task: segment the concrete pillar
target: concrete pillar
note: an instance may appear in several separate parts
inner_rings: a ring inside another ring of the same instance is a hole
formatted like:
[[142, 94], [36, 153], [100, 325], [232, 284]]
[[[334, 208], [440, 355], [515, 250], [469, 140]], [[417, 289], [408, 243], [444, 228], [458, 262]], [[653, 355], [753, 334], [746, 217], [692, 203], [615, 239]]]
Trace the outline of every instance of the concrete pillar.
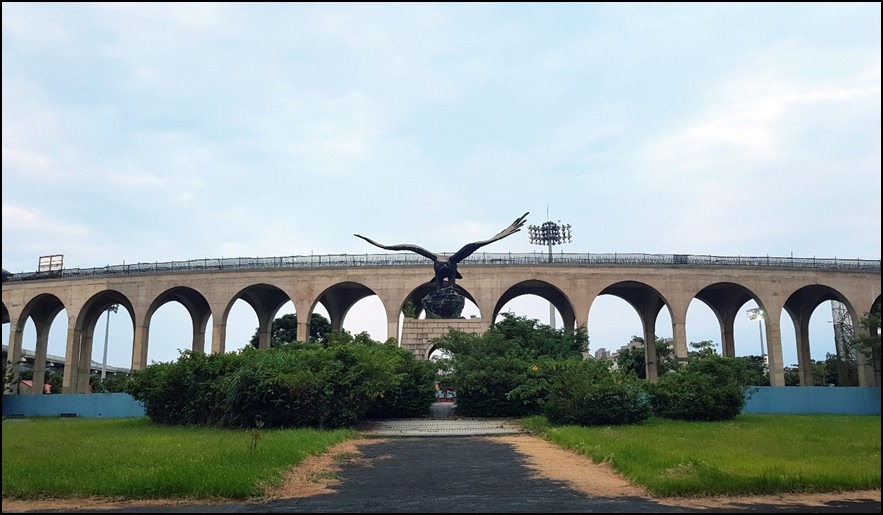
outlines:
[[307, 316], [298, 316], [297, 321], [297, 341], [303, 343], [307, 343], [309, 336], [309, 320], [311, 315]]
[[646, 379], [651, 382], [656, 382], [658, 378], [658, 364], [656, 344], [655, 325], [655, 316], [645, 321], [642, 316], [642, 322], [644, 322], [643, 335], [645, 343], [645, 369]]
[[205, 352], [205, 337], [206, 329], [210, 315], [210, 312], [206, 311], [205, 312], [191, 313], [191, 318], [193, 326], [193, 335], [191, 348], [194, 352], [203, 353]]
[[811, 313], [801, 312], [797, 314], [797, 320], [795, 323], [799, 381], [800, 386], [814, 386], [809, 337], [809, 322]]
[[80, 348], [81, 330], [77, 327], [75, 318], [69, 317], [69, 322], [66, 346], [65, 365], [62, 386], [63, 393], [77, 393]]
[[261, 309], [257, 310], [258, 322], [259, 323], [258, 330], [259, 337], [258, 342], [258, 349], [268, 349], [271, 347], [272, 327], [273, 318], [270, 312]]
[[[780, 326], [778, 321], [781, 311], [777, 311], [764, 318], [764, 322], [766, 330], [767, 344], [769, 363], [770, 386], [785, 386], [783, 357]], [[766, 314], [770, 312], [765, 310]]]
[[[575, 324], [576, 328], [581, 328], [587, 331], [588, 325], [588, 309], [586, 309], [579, 311], [575, 313]], [[586, 344], [586, 351], [583, 356], [584, 359], [587, 359], [591, 354], [591, 343], [589, 340]]]
[[149, 325], [146, 323], [135, 327], [134, 336], [133, 334], [132, 370], [141, 370], [146, 368], [148, 359], [149, 331]]
[[212, 353], [221, 354], [225, 353], [226, 323], [221, 319], [223, 318], [219, 316], [213, 318], [212, 347]]
[[725, 317], [722, 321], [721, 332], [722, 352], [722, 356], [729, 357], [736, 357], [734, 331], [735, 319], [735, 312], [732, 316]]
[[32, 394], [40, 395], [44, 394], [44, 390], [46, 367], [48, 348], [48, 341], [50, 325], [47, 321], [37, 324], [37, 339], [35, 356]]
[[[688, 352], [686, 329], [686, 323], [687, 311], [693, 296], [675, 295], [669, 302], [668, 306], [672, 325], [672, 341], [674, 356], [679, 362], [683, 362], [687, 360]], [[667, 305], [662, 305], [659, 309], [664, 309]], [[658, 316], [658, 309], [655, 316]], [[655, 327], [655, 318], [654, 320], [654, 329]]]
[[658, 358], [657, 354], [655, 326], [660, 310], [666, 306], [658, 295], [654, 294], [643, 299], [636, 305], [639, 316], [642, 323], [645, 353], [645, 371], [646, 379], [651, 382], [655, 382], [658, 378]]
[[[73, 393], [89, 393], [89, 381], [91, 373], [91, 360], [94, 331], [88, 334], [82, 334], [80, 340], [80, 348], [77, 363], [76, 376], [77, 374], [77, 382], [76, 389]], [[91, 328], [94, 330], [94, 324]]]
[[10, 328], [7, 359], [7, 367], [10, 367], [12, 371], [10, 383], [4, 385], [4, 391], [13, 391], [14, 394], [19, 392], [11, 389], [17, 386], [20, 376], [20, 371], [22, 352], [23, 329], [24, 323], [19, 324], [19, 319], [10, 317]]

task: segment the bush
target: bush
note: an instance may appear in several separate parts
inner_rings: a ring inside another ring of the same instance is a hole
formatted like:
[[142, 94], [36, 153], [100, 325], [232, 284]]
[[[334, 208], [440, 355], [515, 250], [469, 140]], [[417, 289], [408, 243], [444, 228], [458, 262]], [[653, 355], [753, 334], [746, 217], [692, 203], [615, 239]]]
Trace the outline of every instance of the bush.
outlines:
[[709, 355], [688, 361], [684, 367], [660, 377], [658, 381], [649, 385], [649, 390], [654, 414], [660, 417], [696, 421], [713, 421], [730, 420], [740, 414], [745, 402], [745, 395], [748, 389], [749, 375], [745, 360]]
[[[481, 336], [454, 331], [435, 342], [436, 346], [452, 352], [451, 372], [446, 379], [457, 391], [457, 413], [467, 416], [506, 417], [521, 417], [540, 414], [548, 392], [546, 372], [555, 368], [547, 364], [570, 359], [581, 359], [587, 344], [587, 337], [583, 328], [577, 331], [557, 330], [533, 320], [503, 313], [501, 320]], [[544, 372], [536, 373], [535, 367]]]
[[248, 347], [237, 353], [211, 354], [184, 352], [177, 362], [155, 364], [134, 373], [127, 387], [128, 393], [144, 404], [146, 413], [154, 422], [181, 425], [195, 424], [242, 428], [255, 427], [259, 422], [264, 427], [303, 427], [334, 428], [355, 425], [371, 411], [387, 415], [414, 416], [428, 413], [434, 398], [435, 373], [427, 364], [418, 364], [412, 354], [405, 350], [373, 341], [365, 334], [354, 336], [342, 332], [329, 337], [328, 346], [294, 344], [259, 350]]
[[227, 395], [226, 388], [226, 378], [238, 369], [249, 356], [249, 352], [218, 354], [206, 354], [190, 351], [182, 351], [177, 361], [173, 363], [155, 363], [141, 370], [133, 371], [130, 380], [125, 383], [125, 391], [144, 405], [146, 415], [154, 422], [173, 425], [226, 425], [228, 415], [225, 405]]
[[646, 389], [647, 383], [630, 374], [611, 370], [611, 362], [590, 359], [585, 361], [574, 360], [561, 363], [555, 373], [551, 375], [548, 398], [542, 411], [550, 423], [561, 425], [614, 425], [638, 423], [649, 418], [653, 412]]
[[431, 405], [436, 399], [436, 392], [435, 385], [437, 372], [435, 364], [429, 361], [418, 361], [409, 350], [392, 347], [398, 356], [394, 370], [395, 376], [394, 383], [385, 390], [373, 404], [366, 414], [366, 418], [419, 418], [429, 415]]
[[502, 333], [491, 329], [482, 336], [452, 331], [440, 346], [447, 345], [453, 354], [451, 372], [446, 379], [453, 386], [457, 393], [457, 413], [466, 416], [505, 417], [518, 417], [539, 413], [539, 406], [536, 400], [525, 396], [510, 399], [509, 394], [518, 387], [522, 387], [529, 379], [528, 372], [532, 363], [522, 347], [515, 341], [506, 339]]

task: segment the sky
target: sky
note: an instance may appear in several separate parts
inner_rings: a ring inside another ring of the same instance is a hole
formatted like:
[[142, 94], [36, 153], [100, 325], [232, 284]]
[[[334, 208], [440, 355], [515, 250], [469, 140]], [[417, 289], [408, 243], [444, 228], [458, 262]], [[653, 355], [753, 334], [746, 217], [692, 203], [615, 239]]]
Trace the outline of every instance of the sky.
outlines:
[[[63, 254], [65, 268], [212, 258], [384, 252], [353, 236], [355, 232], [387, 244], [413, 242], [437, 252], [454, 252], [467, 242], [486, 239], [529, 210], [528, 224], [557, 221], [573, 226], [573, 241], [555, 252], [681, 254], [881, 259], [881, 3], [352, 3], [2, 3], [2, 267], [12, 273], [35, 271], [41, 255]], [[590, 351], [619, 348], [641, 332], [638, 316], [623, 300], [606, 295], [596, 301], [589, 318]], [[149, 361], [172, 361], [189, 342], [189, 320], [183, 307], [173, 302], [160, 309], [151, 323]], [[96, 327], [93, 361], [102, 362], [106, 326], [109, 366], [128, 367], [131, 362], [132, 324], [122, 311]], [[379, 300], [373, 296], [356, 304], [343, 327], [382, 340], [388, 337]], [[809, 334], [813, 360], [833, 351], [831, 306], [824, 302], [813, 314]], [[721, 340], [717, 323], [708, 307], [695, 300], [687, 314], [687, 341]], [[239, 300], [228, 324], [227, 351], [243, 347], [258, 325], [254, 312]], [[758, 354], [764, 340], [756, 322], [737, 316], [736, 355]], [[503, 309], [549, 323], [548, 302], [524, 295]], [[542, 252], [523, 231], [483, 249], [489, 252]], [[52, 326], [49, 353], [63, 356], [67, 320], [61, 315]], [[794, 336], [783, 330], [784, 363], [797, 363]], [[672, 337], [670, 319], [664, 310], [656, 329], [659, 337]], [[33, 324], [28, 324], [23, 348], [35, 348]]]

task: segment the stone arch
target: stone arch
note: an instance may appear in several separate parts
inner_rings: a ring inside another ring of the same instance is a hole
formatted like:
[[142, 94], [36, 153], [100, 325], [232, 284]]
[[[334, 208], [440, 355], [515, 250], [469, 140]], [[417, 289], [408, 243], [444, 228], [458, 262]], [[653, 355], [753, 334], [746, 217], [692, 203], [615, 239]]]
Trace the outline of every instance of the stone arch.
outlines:
[[504, 291], [495, 304], [492, 315], [492, 321], [495, 321], [500, 311], [508, 302], [517, 297], [530, 294], [538, 296], [550, 302], [558, 311], [561, 315], [565, 327], [570, 330], [574, 330], [575, 326], [576, 317], [574, 308], [569, 296], [556, 286], [548, 282], [537, 279], [527, 279], [514, 284]]
[[259, 337], [258, 348], [263, 349], [270, 347], [270, 342], [272, 325], [275, 315], [284, 304], [292, 300], [285, 291], [275, 285], [264, 283], [255, 283], [241, 289], [229, 299], [223, 311], [220, 326], [226, 331], [228, 318], [236, 301], [241, 299], [251, 306], [257, 316]]
[[374, 295], [378, 295], [375, 291], [359, 282], [351, 281], [341, 281], [330, 286], [317, 296], [310, 309], [310, 316], [317, 303], [321, 302], [328, 313], [330, 318], [331, 327], [333, 331], [341, 330], [343, 326], [343, 322], [347, 314], [356, 303], [364, 298]]
[[69, 327], [68, 346], [63, 383], [63, 392], [68, 393], [87, 393], [89, 389], [89, 380], [92, 360], [91, 360], [93, 340], [95, 327], [101, 315], [112, 305], [117, 305], [125, 309], [129, 316], [134, 330], [136, 317], [133, 305], [129, 299], [122, 293], [116, 290], [104, 290], [93, 295], [84, 303], [72, 327]]
[[[798, 363], [798, 373], [801, 386], [813, 386], [812, 365], [809, 331], [810, 318], [817, 307], [825, 301], [836, 301], [841, 303], [845, 306], [851, 320], [852, 327], [858, 327], [859, 319], [855, 309], [847, 298], [835, 288], [821, 284], [813, 284], [801, 287], [796, 290], [786, 299], [783, 308], [790, 317], [794, 327], [796, 339]], [[836, 352], [839, 358], [846, 360], [845, 349], [837, 348]], [[849, 373], [841, 369], [841, 381], [849, 381], [845, 375]]]
[[703, 302], [712, 312], [718, 320], [721, 333], [722, 356], [735, 357], [735, 348], [734, 327], [738, 311], [748, 300], [754, 300], [760, 309], [767, 311], [762, 301], [755, 293], [745, 286], [730, 282], [720, 282], [707, 285], [695, 294], [695, 298]]
[[[655, 328], [656, 320], [662, 308], [667, 307], [671, 313], [668, 301], [662, 293], [652, 286], [642, 282], [626, 280], [607, 285], [597, 295], [612, 295], [620, 298], [625, 301], [635, 309], [642, 324], [645, 353], [646, 378], [650, 381], [656, 381], [658, 374], [658, 369], [656, 361], [656, 343]], [[680, 335], [675, 331], [674, 339], [675, 353], [679, 359], [686, 358], [686, 348], [685, 335]]]
[[[191, 318], [192, 332], [191, 350], [195, 352], [205, 352], [205, 336], [209, 319], [211, 315], [211, 308], [206, 298], [197, 290], [188, 286], [175, 286], [164, 291], [158, 295], [147, 308], [142, 325], [146, 334], [148, 334], [150, 323], [154, 315], [159, 308], [170, 302], [177, 302], [185, 308]], [[149, 346], [149, 338], [144, 346]], [[146, 356], [147, 349], [145, 348], [144, 352]]]
[[[28, 319], [33, 321], [36, 332], [33, 373], [33, 385], [44, 385], [46, 371], [49, 335], [51, 327], [60, 312], [67, 309], [62, 300], [52, 293], [41, 293], [32, 298], [23, 306], [18, 319], [14, 334], [10, 334], [10, 338], [14, 339], [9, 348], [7, 358], [12, 365], [13, 383], [17, 382], [20, 374], [21, 358], [24, 354], [23, 345], [24, 330]], [[43, 388], [35, 387], [31, 389], [31, 394], [44, 394]], [[9, 323], [9, 314], [4, 304], [4, 323]]]

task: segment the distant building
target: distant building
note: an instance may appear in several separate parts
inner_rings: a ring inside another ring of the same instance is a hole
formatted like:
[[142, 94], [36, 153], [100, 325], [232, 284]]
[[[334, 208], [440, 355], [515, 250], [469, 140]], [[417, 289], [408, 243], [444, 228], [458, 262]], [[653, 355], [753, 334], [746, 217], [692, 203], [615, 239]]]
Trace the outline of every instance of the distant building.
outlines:
[[594, 358], [597, 360], [611, 360], [612, 357], [610, 352], [605, 348], [599, 348], [594, 354]]

